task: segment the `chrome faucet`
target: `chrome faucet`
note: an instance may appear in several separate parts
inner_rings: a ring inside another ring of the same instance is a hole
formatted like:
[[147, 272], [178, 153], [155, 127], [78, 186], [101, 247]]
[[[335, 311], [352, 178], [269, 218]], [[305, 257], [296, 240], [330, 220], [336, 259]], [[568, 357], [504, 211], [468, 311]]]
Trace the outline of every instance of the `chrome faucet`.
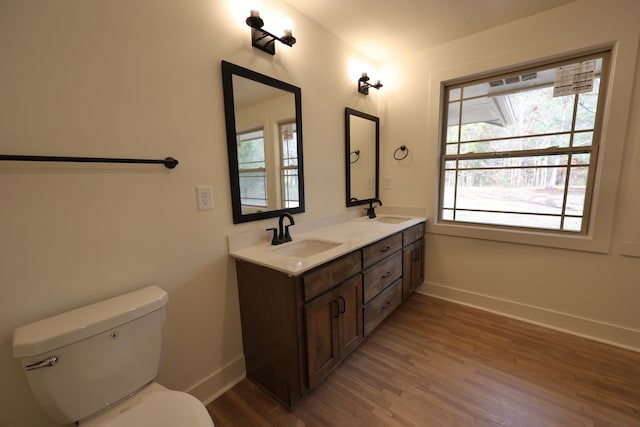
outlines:
[[375, 198], [370, 200], [369, 204], [369, 208], [367, 208], [366, 213], [370, 219], [376, 218], [375, 210], [373, 204], [377, 202], [379, 205], [377, 206], [382, 206], [382, 201], [376, 198]]
[[[273, 235], [271, 244], [276, 245], [292, 241], [292, 238], [289, 231], [289, 227], [296, 224], [293, 218], [290, 214], [285, 212], [279, 216], [279, 225], [277, 229], [275, 227], [266, 229], [266, 231], [272, 231]], [[284, 219], [288, 217], [289, 225], [284, 226]]]

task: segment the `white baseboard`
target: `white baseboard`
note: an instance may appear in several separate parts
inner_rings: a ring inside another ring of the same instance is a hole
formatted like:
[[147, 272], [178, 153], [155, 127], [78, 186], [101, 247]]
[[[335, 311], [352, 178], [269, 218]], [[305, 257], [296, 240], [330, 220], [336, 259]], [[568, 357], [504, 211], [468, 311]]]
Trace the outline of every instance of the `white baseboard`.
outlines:
[[206, 405], [213, 401], [245, 378], [246, 372], [244, 355], [241, 355], [220, 369], [214, 372], [187, 389], [186, 392], [196, 397]]
[[633, 329], [599, 321], [503, 299], [425, 281], [417, 290], [418, 293], [427, 295], [491, 312], [564, 332], [635, 351], [640, 353], [640, 330]]

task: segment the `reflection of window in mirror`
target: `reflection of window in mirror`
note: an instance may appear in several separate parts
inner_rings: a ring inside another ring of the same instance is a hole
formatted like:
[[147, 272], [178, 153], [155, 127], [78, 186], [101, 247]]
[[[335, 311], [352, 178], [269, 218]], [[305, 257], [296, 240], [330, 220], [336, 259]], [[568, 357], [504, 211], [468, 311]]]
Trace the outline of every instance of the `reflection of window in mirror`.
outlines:
[[[296, 126], [295, 122], [277, 124], [278, 139], [276, 145], [265, 141], [265, 134], [263, 128], [238, 134], [237, 142], [238, 152], [238, 162], [240, 185], [240, 194], [243, 213], [252, 213], [276, 206], [283, 206], [287, 208], [294, 208], [299, 206], [298, 187], [298, 160]], [[269, 182], [278, 183], [278, 191], [270, 191]]]
[[282, 206], [285, 208], [294, 208], [299, 206], [299, 193], [298, 188], [299, 184], [298, 175], [298, 158], [297, 145], [296, 122], [280, 123], [279, 130], [281, 146], [281, 166]]
[[243, 211], [251, 211], [256, 212], [263, 208], [267, 207], [267, 199], [266, 158], [265, 154], [264, 133], [263, 129], [256, 130], [237, 134], [238, 160], [240, 186], [240, 194]]
[[297, 140], [295, 116], [292, 99], [294, 95], [281, 91], [272, 91], [271, 96], [259, 103], [254, 103], [243, 108], [236, 106], [238, 158], [241, 210], [243, 215], [285, 208], [294, 208], [299, 206], [298, 187], [298, 179]]

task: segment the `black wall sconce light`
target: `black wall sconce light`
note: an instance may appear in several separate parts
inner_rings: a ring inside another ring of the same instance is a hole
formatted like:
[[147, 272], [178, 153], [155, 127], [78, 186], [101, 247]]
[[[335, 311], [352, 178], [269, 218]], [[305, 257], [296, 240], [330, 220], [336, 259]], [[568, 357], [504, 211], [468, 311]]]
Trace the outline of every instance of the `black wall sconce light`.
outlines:
[[375, 81], [373, 84], [369, 83], [370, 79], [365, 71], [358, 80], [358, 92], [367, 95], [369, 94], [369, 88], [379, 89], [383, 86], [379, 80]]
[[250, 15], [246, 20], [246, 24], [251, 27], [252, 46], [256, 48], [272, 55], [275, 55], [275, 42], [276, 40], [290, 47], [296, 43], [296, 38], [292, 35], [292, 31], [288, 29], [284, 30], [284, 35], [281, 37], [276, 36], [269, 32], [263, 29], [264, 23], [257, 10], [251, 10]]

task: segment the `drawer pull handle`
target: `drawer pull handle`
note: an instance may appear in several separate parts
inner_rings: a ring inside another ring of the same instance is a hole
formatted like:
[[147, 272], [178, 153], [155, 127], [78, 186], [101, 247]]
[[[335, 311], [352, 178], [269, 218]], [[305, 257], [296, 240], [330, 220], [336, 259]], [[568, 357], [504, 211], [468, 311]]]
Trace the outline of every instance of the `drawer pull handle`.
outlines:
[[385, 279], [391, 276], [393, 272], [389, 271], [387, 272], [380, 277], [383, 279]]
[[391, 306], [392, 302], [391, 301], [387, 301], [382, 307], [382, 310], [386, 310], [387, 309]]
[[391, 247], [390, 246], [386, 246], [379, 251], [382, 253], [383, 253], [387, 252], [391, 250]]
[[346, 300], [343, 296], [339, 296], [339, 302], [343, 303], [342, 304], [342, 308], [339, 308], [339, 312], [340, 314], [344, 314], [346, 311]]
[[338, 318], [340, 315], [339, 304], [337, 300], [332, 300], [331, 302], [332, 308], [332, 312], [334, 307], [335, 307], [335, 312], [333, 312], [333, 316], [334, 318]]

